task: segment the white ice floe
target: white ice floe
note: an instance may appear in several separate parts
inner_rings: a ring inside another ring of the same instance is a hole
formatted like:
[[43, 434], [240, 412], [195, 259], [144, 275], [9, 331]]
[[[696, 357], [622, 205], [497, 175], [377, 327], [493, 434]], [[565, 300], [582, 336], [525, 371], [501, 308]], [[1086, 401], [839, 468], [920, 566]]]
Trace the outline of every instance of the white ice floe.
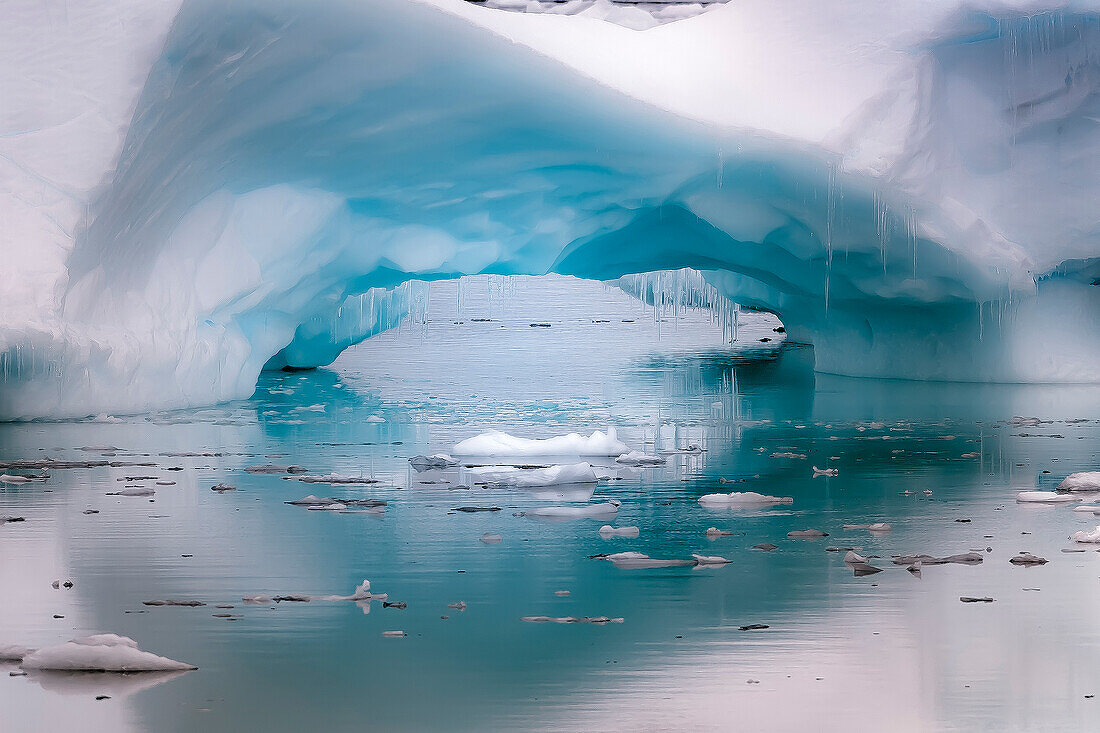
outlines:
[[0, 483], [4, 483], [14, 485], [18, 485], [38, 481], [44, 481], [46, 477], [18, 475], [12, 475], [7, 473], [0, 475]]
[[855, 552], [850, 550], [846, 554], [844, 557], [844, 563], [866, 563], [868, 559]]
[[584, 462], [573, 464], [552, 466], [543, 468], [527, 469], [512, 467], [481, 467], [468, 469], [470, 474], [476, 483], [496, 484], [521, 488], [535, 488], [548, 486], [578, 484], [593, 484], [598, 482], [598, 477], [590, 464]]
[[602, 525], [598, 531], [601, 537], [605, 539], [617, 537], [622, 538], [636, 538], [640, 535], [640, 530], [637, 526], [615, 527], [608, 525]]
[[409, 462], [413, 469], [419, 472], [434, 469], [441, 469], [455, 466], [459, 463], [454, 458], [447, 454], [434, 454], [431, 456], [426, 456], [420, 455], [410, 458]]
[[299, 481], [306, 483], [347, 484], [371, 484], [378, 483], [378, 480], [368, 477], [343, 475], [335, 473], [315, 475], [305, 474], [294, 477]]
[[327, 504], [312, 504], [307, 507], [308, 510], [313, 511], [335, 511], [340, 512], [345, 511], [349, 508], [346, 504], [339, 502], [334, 502]]
[[692, 557], [693, 557], [698, 566], [714, 566], [727, 564], [731, 562], [729, 559], [719, 556], [707, 556], [693, 553]]
[[1057, 487], [1059, 491], [1091, 491], [1100, 492], [1100, 471], [1090, 471], [1088, 472], [1080, 472], [1074, 473], [1066, 477]]
[[23, 657], [22, 666], [28, 669], [114, 672], [139, 672], [192, 670], [198, 667], [141, 650], [133, 639], [113, 634], [97, 634], [42, 648]]
[[727, 494], [719, 493], [703, 495], [698, 501], [702, 506], [713, 507], [762, 506], [782, 504], [793, 504], [793, 498], [772, 496], [749, 491], [751, 492], [732, 492]]
[[1052, 491], [1042, 491], [1037, 490], [1033, 491], [1019, 491], [1016, 497], [1017, 503], [1061, 503], [1078, 501], [1075, 497], [1069, 494], [1059, 493]]
[[696, 564], [696, 560], [676, 559], [664, 559], [654, 558], [639, 552], [630, 551], [610, 554], [605, 558], [621, 569], [646, 569], [692, 565]]
[[1078, 531], [1073, 533], [1070, 537], [1071, 540], [1080, 543], [1100, 543], [1100, 526], [1097, 526], [1093, 531]]
[[336, 500], [330, 497], [318, 497], [311, 494], [297, 500], [284, 502], [286, 504], [303, 506], [326, 505], [337, 503]]
[[615, 427], [611, 427], [606, 434], [596, 430], [588, 438], [576, 433], [544, 439], [532, 439], [514, 436], [500, 431], [491, 431], [462, 441], [453, 447], [451, 454], [457, 456], [511, 457], [548, 456], [569, 456], [616, 457], [630, 452], [630, 448], [617, 439]]
[[116, 492], [108, 492], [107, 495], [112, 496], [141, 497], [150, 496], [155, 495], [155, 489], [146, 487], [129, 487]]
[[828, 477], [834, 477], [838, 476], [839, 472], [837, 468], [830, 468], [820, 469], [816, 466], [812, 466], [813, 473], [811, 477], [815, 478], [823, 476]]
[[561, 624], [576, 623], [587, 623], [601, 625], [611, 623], [623, 623], [625, 619], [621, 617], [613, 618], [604, 616], [592, 617], [577, 617], [573, 616], [563, 617], [535, 616], [523, 616], [520, 621], [532, 623], [557, 623]]
[[715, 538], [723, 536], [727, 536], [732, 535], [732, 532], [724, 530], [719, 529], [715, 527], [709, 527], [705, 533], [708, 538]]
[[872, 532], [888, 532], [892, 530], [892, 527], [889, 523], [881, 522], [865, 524], [844, 524], [842, 529], [849, 530], [866, 530]]
[[1083, 504], [1073, 508], [1073, 511], [1077, 512], [1088, 513], [1100, 513], [1100, 505]]
[[630, 451], [630, 452], [619, 456], [615, 459], [617, 463], [632, 466], [653, 466], [665, 464], [667, 459], [663, 456], [646, 454], [640, 451]]
[[530, 517], [552, 519], [596, 518], [610, 518], [616, 515], [622, 503], [616, 499], [610, 499], [606, 502], [581, 506], [554, 506], [540, 507], [526, 511], [525, 516]]

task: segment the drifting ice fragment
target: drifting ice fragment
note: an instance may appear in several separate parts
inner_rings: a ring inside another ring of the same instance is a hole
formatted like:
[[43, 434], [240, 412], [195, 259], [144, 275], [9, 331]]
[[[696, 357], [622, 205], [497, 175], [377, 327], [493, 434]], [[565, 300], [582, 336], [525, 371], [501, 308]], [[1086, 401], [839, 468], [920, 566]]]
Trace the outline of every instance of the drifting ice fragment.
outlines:
[[1091, 471], [1074, 473], [1066, 477], [1057, 487], [1059, 491], [1093, 491], [1100, 492], [1100, 471]]
[[586, 623], [602, 625], [610, 623], [624, 623], [624, 618], [620, 617], [616, 618], [612, 618], [604, 616], [592, 617], [577, 617], [573, 616], [565, 617], [533, 616], [523, 616], [520, 621], [535, 623], [557, 623], [561, 624], [576, 623]]
[[140, 487], [131, 487], [115, 492], [107, 492], [107, 496], [117, 496], [138, 497], [151, 496], [155, 494], [155, 489]]
[[787, 535], [790, 538], [820, 538], [830, 536], [826, 533], [815, 529], [807, 529], [805, 530], [799, 530], [788, 532]]
[[1022, 491], [1017, 494], [1016, 499], [1017, 503], [1061, 503], [1077, 501], [1075, 497], [1069, 494], [1058, 493], [1053, 491]]
[[1010, 559], [1009, 563], [1016, 565], [1039, 565], [1046, 564], [1048, 561], [1044, 558], [1032, 554], [1027, 552], [1024, 552]]
[[666, 463], [666, 457], [655, 455], [648, 455], [640, 451], [631, 451], [620, 456], [615, 459], [617, 463], [632, 466], [654, 466]]
[[697, 566], [714, 566], [727, 564], [731, 562], [730, 560], [720, 556], [707, 556], [693, 553], [692, 556], [696, 562]]
[[610, 518], [617, 514], [618, 509], [621, 505], [621, 501], [611, 498], [608, 502], [578, 507], [556, 506], [541, 507], [527, 511], [525, 515], [529, 517], [553, 519], [598, 518]]
[[780, 497], [760, 494], [756, 492], [733, 492], [726, 494], [719, 493], [703, 495], [698, 501], [702, 506], [713, 507], [762, 506], [781, 504], [793, 504], [793, 497]]
[[637, 526], [615, 527], [609, 525], [602, 525], [598, 531], [601, 537], [605, 539], [614, 537], [629, 538], [637, 538], [641, 532]]
[[23, 657], [22, 666], [28, 669], [112, 672], [141, 672], [187, 670], [195, 670], [195, 666], [156, 655], [139, 649], [136, 642], [130, 638], [113, 634], [100, 634], [74, 639], [64, 643], [40, 649]]
[[822, 476], [831, 477], [836, 477], [839, 473], [838, 469], [833, 468], [820, 469], [813, 465], [812, 469], [813, 473], [812, 477], [815, 478]]
[[712, 539], [723, 536], [727, 536], [732, 535], [732, 532], [724, 530], [721, 530], [715, 527], [711, 527], [706, 530], [705, 534], [708, 538]]
[[481, 536], [480, 541], [485, 544], [499, 544], [502, 540], [502, 535], [498, 534], [485, 533]]
[[588, 438], [576, 433], [544, 439], [531, 439], [513, 436], [504, 432], [492, 431], [462, 441], [453, 447], [451, 455], [462, 456], [513, 457], [548, 456], [565, 456], [569, 455], [601, 457], [616, 457], [630, 452], [629, 447], [617, 440], [615, 427], [610, 427], [607, 434], [595, 430]]
[[1071, 540], [1080, 543], [1100, 543], [1100, 526], [1097, 526], [1093, 531], [1078, 531], [1073, 533], [1070, 537]]
[[693, 565], [697, 564], [695, 560], [677, 559], [664, 559], [652, 558], [645, 554], [638, 552], [622, 552], [608, 555], [605, 559], [609, 560], [617, 567], [623, 569], [643, 569], [669, 567]]
[[458, 465], [458, 461], [446, 454], [435, 454], [431, 456], [425, 456], [419, 455], [409, 459], [409, 462], [413, 469], [419, 472], [434, 469], [440, 469], [452, 467]]

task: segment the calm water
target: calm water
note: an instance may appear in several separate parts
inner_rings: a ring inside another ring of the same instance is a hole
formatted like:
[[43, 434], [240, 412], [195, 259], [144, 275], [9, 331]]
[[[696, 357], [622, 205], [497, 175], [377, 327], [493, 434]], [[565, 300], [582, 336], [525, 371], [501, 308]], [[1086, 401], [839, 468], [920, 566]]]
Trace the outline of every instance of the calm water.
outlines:
[[[564, 279], [479, 280], [433, 285], [427, 323], [408, 323], [347, 353], [328, 371], [265, 375], [254, 399], [212, 409], [92, 422], [0, 425], [0, 460], [41, 457], [87, 460], [114, 446], [114, 460], [156, 463], [154, 467], [56, 470], [47, 483], [0, 488], [0, 513], [26, 516], [25, 523], [0, 525], [0, 643], [43, 645], [102, 630], [132, 636], [145, 649], [198, 665], [199, 670], [169, 679], [104, 675], [0, 676], [0, 728], [7, 730], [183, 731], [552, 729], [559, 730], [1091, 730], [1100, 716], [1100, 595], [1100, 553], [1064, 554], [1070, 532], [1097, 525], [1066, 507], [1018, 507], [1015, 490], [1053, 486], [1069, 472], [1098, 468], [1100, 388], [912, 384], [814, 376], [807, 348], [783, 344], [769, 317], [744, 314], [739, 342], [730, 348], [706, 314], [688, 313], [661, 323], [622, 292]], [[649, 452], [697, 443], [707, 450], [654, 469], [616, 469], [592, 494], [623, 501], [616, 524], [640, 526], [640, 538], [601, 540], [596, 519], [549, 523], [512, 515], [549, 501], [527, 492], [473, 488], [463, 469], [416, 474], [406, 462], [493, 427], [536, 438], [610, 426], [631, 446]], [[730, 558], [724, 568], [624, 570], [586, 556], [625, 549], [678, 558], [696, 551]], [[347, 594], [364, 578], [408, 609], [325, 602], [242, 605], [244, 593]], [[333, 487], [244, 472], [256, 463], [296, 463], [311, 470], [375, 477], [378, 485]], [[751, 490], [795, 497], [793, 506], [750, 511], [704, 510], [696, 498], [720, 490]], [[312, 512], [282, 503], [309, 494], [386, 499], [385, 516]], [[891, 553], [953, 554], [971, 549], [986, 553], [982, 565], [929, 567], [917, 578], [890, 563]], [[858, 545], [884, 573], [857, 578], [827, 546]], [[175, 482], [148, 498], [107, 496], [137, 474]], [[524, 615], [624, 616], [622, 625], [525, 624]], [[164, 598], [202, 599], [205, 608], [146, 608], [141, 601]], [[1023, 549], [1049, 558], [1044, 567], [1016, 568], [1007, 559]], [[844, 522], [891, 522], [886, 536], [841, 529]], [[788, 540], [787, 531], [814, 527], [832, 534], [823, 540]], [[466, 515], [449, 511], [461, 505], [500, 505], [502, 512]], [[1014, 415], [1035, 415], [1055, 422], [1023, 428], [1006, 423]], [[811, 478], [811, 465], [838, 467], [836, 478]], [[703, 533], [712, 525], [734, 533], [711, 542]], [[962, 604], [959, 596], [993, 596], [993, 604]], [[478, 541], [486, 531], [504, 536], [497, 546]], [[239, 488], [220, 495], [209, 488], [221, 481]], [[749, 548], [769, 540], [780, 547], [771, 553]], [[166, 457], [171, 452], [221, 453], [215, 456]], [[50, 588], [54, 579], [74, 581], [72, 590]], [[407, 638], [383, 638], [382, 631], [401, 629]]]

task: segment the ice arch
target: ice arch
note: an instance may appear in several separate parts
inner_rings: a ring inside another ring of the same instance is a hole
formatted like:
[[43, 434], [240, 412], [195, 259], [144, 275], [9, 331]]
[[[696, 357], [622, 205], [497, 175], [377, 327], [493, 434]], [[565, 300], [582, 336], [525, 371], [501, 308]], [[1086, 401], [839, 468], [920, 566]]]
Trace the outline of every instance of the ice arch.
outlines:
[[[169, 21], [115, 37], [118, 8], [92, 12], [69, 45], [39, 54], [47, 66], [57, 56], [95, 81], [97, 54], [109, 55], [102, 74], [126, 76], [94, 99], [64, 90], [68, 72], [16, 78], [18, 145], [0, 137], [9, 190], [4, 210], [31, 239], [46, 231], [70, 254], [30, 312], [7, 293], [1, 343], [3, 417], [58, 416], [200, 404], [249, 395], [264, 364], [317, 365], [400, 317], [410, 293], [389, 290], [406, 281], [477, 273], [565, 273], [596, 278], [687, 266], [699, 269], [728, 297], [779, 313], [794, 337], [814, 344], [818, 369], [852, 375], [982, 381], [1100, 381], [1100, 206], [1100, 20], [1092, 3], [1017, 3], [985, 12], [964, 4], [850, 2], [824, 12], [808, 0], [746, 0], [642, 33], [584, 18], [507, 14], [452, 0], [330, 0], [307, 4], [288, 0], [187, 0]], [[47, 214], [18, 194], [18, 185], [45, 185], [65, 164], [86, 172]], [[51, 159], [42, 151], [111, 145], [121, 130], [121, 150], [111, 162]], [[32, 106], [54, 97], [71, 105], [72, 119]]]

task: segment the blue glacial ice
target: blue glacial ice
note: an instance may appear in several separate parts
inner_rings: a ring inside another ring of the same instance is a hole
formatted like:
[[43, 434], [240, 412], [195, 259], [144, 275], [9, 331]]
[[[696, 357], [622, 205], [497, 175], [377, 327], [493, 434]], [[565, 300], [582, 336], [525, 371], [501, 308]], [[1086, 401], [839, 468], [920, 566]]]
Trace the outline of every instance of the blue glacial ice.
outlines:
[[794, 340], [813, 344], [817, 370], [850, 375], [969, 381], [1096, 382], [1100, 368], [1100, 4], [1092, 0], [988, 0], [939, 2], [854, 0], [827, 9], [809, 0], [742, 0], [641, 31], [585, 15], [514, 13], [455, 0], [181, 0], [93, 0], [66, 11], [33, 0], [10, 0], [0, 11], [0, 204], [5, 260], [0, 298], [0, 418], [59, 417], [200, 405], [250, 395], [264, 366], [324, 366], [344, 348], [425, 307], [422, 281], [479, 273], [561, 273], [605, 280], [690, 266], [725, 300], [776, 312]]

